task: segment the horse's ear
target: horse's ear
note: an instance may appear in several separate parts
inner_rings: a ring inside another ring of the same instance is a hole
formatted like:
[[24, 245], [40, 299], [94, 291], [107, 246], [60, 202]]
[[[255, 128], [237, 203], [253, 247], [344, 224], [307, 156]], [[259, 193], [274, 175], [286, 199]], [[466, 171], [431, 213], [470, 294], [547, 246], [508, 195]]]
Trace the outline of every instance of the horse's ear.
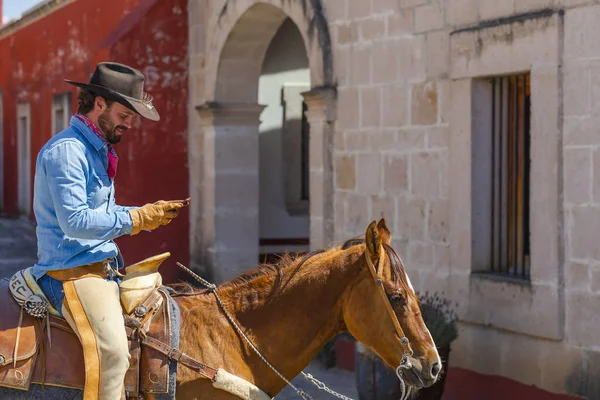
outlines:
[[378, 260], [382, 242], [382, 237], [377, 226], [376, 221], [371, 222], [366, 231], [365, 236], [366, 248], [369, 254], [373, 260]]
[[378, 221], [378, 226], [379, 232], [382, 238], [382, 241], [384, 244], [391, 245], [391, 233], [386, 224], [385, 219], [386, 218], [381, 218], [379, 222]]

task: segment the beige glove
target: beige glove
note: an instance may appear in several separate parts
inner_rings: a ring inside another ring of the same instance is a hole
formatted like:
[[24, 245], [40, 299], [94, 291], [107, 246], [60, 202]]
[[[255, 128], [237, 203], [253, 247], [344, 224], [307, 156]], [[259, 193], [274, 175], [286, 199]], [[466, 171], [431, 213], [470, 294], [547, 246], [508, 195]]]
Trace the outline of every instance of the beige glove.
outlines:
[[137, 209], [133, 209], [129, 210], [133, 222], [133, 226], [131, 235], [136, 235], [142, 230], [154, 230], [160, 226], [169, 224], [171, 220], [178, 216], [179, 209], [189, 204], [189, 200], [165, 201], [161, 200], [151, 204], [147, 204]]

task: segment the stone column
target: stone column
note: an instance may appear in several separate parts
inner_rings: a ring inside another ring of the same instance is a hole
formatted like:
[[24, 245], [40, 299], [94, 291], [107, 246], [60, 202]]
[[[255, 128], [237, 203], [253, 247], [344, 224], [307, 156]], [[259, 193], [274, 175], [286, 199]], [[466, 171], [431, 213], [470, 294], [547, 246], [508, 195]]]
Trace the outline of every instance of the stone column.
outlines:
[[195, 227], [201, 231], [198, 236], [201, 241], [195, 254], [202, 260], [198, 269], [218, 283], [228, 280], [245, 271], [256, 266], [258, 262], [259, 238], [259, 117], [264, 107], [257, 104], [233, 103], [209, 103], [198, 107], [203, 133], [203, 148], [202, 161], [203, 181], [201, 185], [201, 206], [199, 222]]
[[334, 182], [333, 177], [333, 148], [334, 122], [336, 118], [336, 89], [330, 87], [316, 88], [302, 94], [307, 107], [306, 115], [310, 126], [309, 152], [310, 174], [309, 184], [310, 196], [310, 234], [311, 250], [322, 248], [332, 243], [334, 237], [333, 214]]

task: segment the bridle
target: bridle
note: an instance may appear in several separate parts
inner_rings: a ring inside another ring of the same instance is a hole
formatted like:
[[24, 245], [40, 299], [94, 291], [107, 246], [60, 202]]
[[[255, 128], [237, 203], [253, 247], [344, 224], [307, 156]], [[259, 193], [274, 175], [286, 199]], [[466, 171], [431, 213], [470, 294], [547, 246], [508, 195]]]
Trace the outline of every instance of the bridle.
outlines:
[[[380, 249], [378, 263], [376, 269], [368, 254], [368, 250], [365, 248], [365, 256], [369, 269], [388, 312], [404, 349], [401, 361], [395, 371], [397, 376], [400, 381], [402, 394], [400, 400], [405, 400], [410, 396], [411, 388], [406, 386], [401, 375], [401, 369], [409, 370], [413, 367], [410, 358], [413, 354], [408, 338], [405, 335], [384, 289], [382, 279], [384, 259], [385, 252], [381, 244]], [[188, 272], [192, 277], [205, 286], [214, 294], [221, 308], [229, 321], [235, 329], [244, 339], [258, 356], [284, 381], [295, 390], [298, 395], [304, 399], [312, 399], [307, 393], [296, 387], [277, 370], [259, 351], [236, 323], [224, 306], [216, 290], [217, 286], [202, 278], [186, 267], [179, 263], [175, 263], [181, 268]], [[346, 400], [353, 400], [330, 389], [323, 383], [319, 381], [310, 374], [302, 373], [304, 377], [320, 389], [325, 391], [339, 398]]]
[[402, 385], [402, 395], [401, 400], [403, 400], [410, 395], [410, 387], [405, 395], [405, 384], [401, 376], [401, 370], [404, 369], [408, 370], [413, 368], [410, 358], [414, 354], [408, 339], [404, 333], [385, 290], [382, 279], [384, 259], [384, 250], [382, 245], [380, 245], [379, 257], [377, 266], [376, 268], [368, 254], [368, 250], [365, 250], [365, 258], [370, 271], [380, 294], [393, 324], [400, 339], [400, 342], [404, 349], [401, 361], [395, 371], [398, 378]]

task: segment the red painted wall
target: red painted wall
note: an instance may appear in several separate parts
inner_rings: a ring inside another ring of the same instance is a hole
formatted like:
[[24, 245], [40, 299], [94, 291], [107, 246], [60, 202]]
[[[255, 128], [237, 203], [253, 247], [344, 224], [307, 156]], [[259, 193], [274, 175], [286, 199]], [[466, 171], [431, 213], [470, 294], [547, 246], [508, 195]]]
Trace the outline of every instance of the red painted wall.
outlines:
[[[122, 29], [131, 28], [124, 36], [113, 35], [109, 38], [110, 56], [112, 60], [130, 65], [140, 70], [146, 77], [146, 89], [154, 98], [153, 102], [162, 117], [159, 123], [140, 119], [140, 126], [127, 135], [118, 146], [121, 157], [116, 188], [120, 202], [126, 204], [143, 204], [160, 200], [188, 198], [187, 127], [187, 100], [188, 94], [187, 67], [188, 63], [187, 54], [188, 31], [187, 20], [187, 0], [147, 0], [133, 13], [145, 11], [145, 6], [153, 4], [146, 13], [132, 28], [126, 25], [118, 27], [116, 34]], [[124, 237], [117, 239], [127, 261], [132, 262], [166, 251], [173, 255], [160, 268], [164, 279], [175, 280], [181, 271], [174, 265], [177, 260], [187, 266], [189, 262], [189, 211], [185, 208], [172, 223], [151, 233], [143, 232], [134, 237]]]
[[[121, 205], [141, 205], [163, 199], [187, 198], [188, 179], [187, 166], [187, 57], [187, 6], [184, 0], [107, 0], [96, 2], [78, 0], [61, 8], [0, 40], [0, 88], [4, 93], [4, 212], [9, 216], [17, 216], [17, 141], [16, 106], [18, 102], [30, 102], [32, 115], [31, 122], [32, 141], [31, 160], [32, 183], [37, 153], [51, 135], [51, 120], [52, 95], [72, 90], [72, 111], [77, 111], [77, 88], [65, 83], [64, 78], [88, 82], [97, 62], [110, 60], [126, 63], [142, 70], [148, 77], [147, 91], [154, 96], [154, 103], [161, 114], [161, 122], [140, 121], [116, 147], [120, 158], [116, 184], [116, 200]], [[152, 233], [143, 232], [134, 237], [126, 237], [117, 239], [127, 264], [169, 250], [173, 255], [161, 269], [166, 283], [178, 277], [174, 261], [188, 263], [188, 211], [184, 210], [173, 223]], [[123, 30], [123, 20], [127, 29]]]
[[76, 99], [74, 87], [63, 82], [65, 78], [88, 81], [96, 63], [106, 58], [109, 53], [96, 50], [97, 43], [113, 29], [115, 25], [140, 0], [106, 0], [101, 2], [76, 1], [58, 9], [47, 16], [21, 28], [11, 35], [0, 40], [0, 88], [4, 93], [4, 198], [5, 212], [9, 215], [15, 215], [17, 211], [17, 147], [16, 103], [21, 102], [30, 102], [32, 115], [31, 125], [32, 139], [31, 171], [33, 176], [35, 169], [35, 157], [42, 146], [51, 136], [51, 112], [52, 96], [58, 92], [73, 91], [73, 107], [75, 111]]

